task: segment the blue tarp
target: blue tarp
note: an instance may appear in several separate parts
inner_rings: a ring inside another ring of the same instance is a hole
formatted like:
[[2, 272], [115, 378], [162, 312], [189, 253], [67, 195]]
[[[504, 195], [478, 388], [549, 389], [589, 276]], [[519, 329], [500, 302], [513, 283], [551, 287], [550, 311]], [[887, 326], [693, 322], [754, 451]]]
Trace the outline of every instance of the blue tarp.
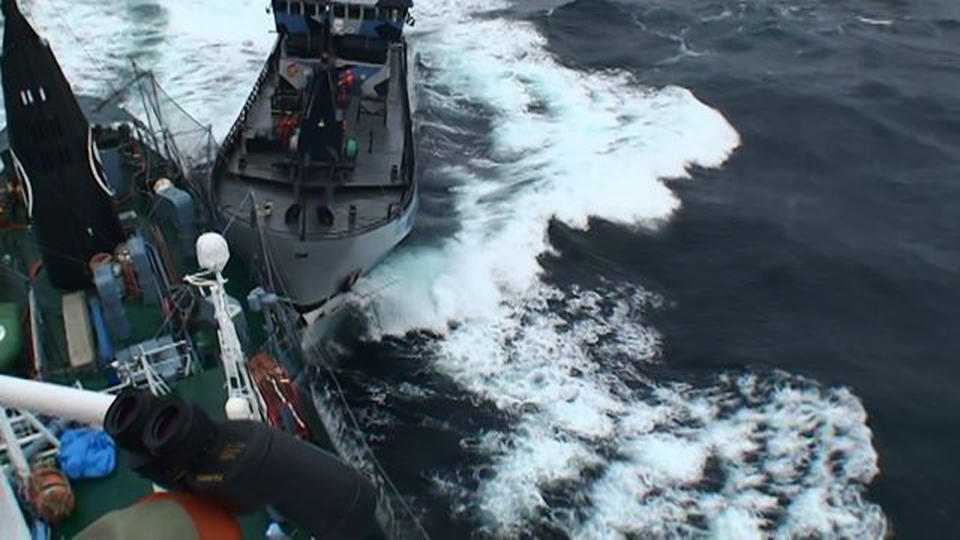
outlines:
[[59, 458], [61, 467], [65, 474], [71, 479], [96, 478], [107, 476], [116, 468], [116, 453], [115, 444], [111, 437], [103, 431], [88, 429], [71, 429], [64, 432], [60, 437], [61, 445]]

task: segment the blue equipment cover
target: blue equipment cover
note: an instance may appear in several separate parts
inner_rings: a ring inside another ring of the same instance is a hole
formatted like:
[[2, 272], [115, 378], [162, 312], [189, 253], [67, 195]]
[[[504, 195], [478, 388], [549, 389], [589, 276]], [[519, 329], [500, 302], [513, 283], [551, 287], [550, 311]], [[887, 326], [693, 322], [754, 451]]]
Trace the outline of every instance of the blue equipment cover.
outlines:
[[114, 440], [104, 431], [83, 428], [67, 430], [61, 435], [60, 465], [65, 474], [71, 479], [98, 478], [108, 476], [116, 467], [116, 452]]

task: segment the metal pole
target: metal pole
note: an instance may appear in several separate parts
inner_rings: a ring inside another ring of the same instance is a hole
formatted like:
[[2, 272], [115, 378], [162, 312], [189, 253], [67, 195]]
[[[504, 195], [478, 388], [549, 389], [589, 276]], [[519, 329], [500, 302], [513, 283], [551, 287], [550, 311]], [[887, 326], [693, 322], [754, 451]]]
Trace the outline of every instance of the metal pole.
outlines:
[[107, 411], [116, 396], [66, 386], [0, 375], [0, 406], [25, 410], [87, 424], [102, 425]]

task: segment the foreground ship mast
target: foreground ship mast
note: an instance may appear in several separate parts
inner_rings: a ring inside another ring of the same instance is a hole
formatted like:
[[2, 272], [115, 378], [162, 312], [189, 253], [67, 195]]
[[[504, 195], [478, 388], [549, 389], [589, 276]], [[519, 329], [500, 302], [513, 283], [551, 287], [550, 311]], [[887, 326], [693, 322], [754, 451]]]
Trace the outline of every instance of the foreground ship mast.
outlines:
[[228, 418], [234, 420], [254, 419], [260, 421], [266, 420], [265, 409], [262, 398], [252, 383], [233, 318], [237, 314], [231, 314], [227, 295], [224, 287], [226, 282], [222, 274], [229, 260], [229, 250], [226, 240], [218, 233], [205, 233], [197, 239], [197, 260], [205, 272], [185, 277], [187, 282], [201, 289], [208, 291], [208, 297], [213, 306], [217, 325], [217, 331], [220, 348], [220, 360], [224, 367], [227, 385], [228, 399], [224, 409]]

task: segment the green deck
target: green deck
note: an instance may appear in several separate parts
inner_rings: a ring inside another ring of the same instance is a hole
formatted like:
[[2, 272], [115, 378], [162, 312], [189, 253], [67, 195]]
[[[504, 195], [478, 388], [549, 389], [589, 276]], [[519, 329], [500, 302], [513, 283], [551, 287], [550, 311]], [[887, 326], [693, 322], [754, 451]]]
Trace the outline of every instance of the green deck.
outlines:
[[[76, 499], [76, 506], [70, 517], [57, 528], [57, 536], [70, 538], [107, 512], [126, 507], [152, 492], [152, 484], [142, 478], [125, 466], [127, 456], [121, 451], [118, 456], [118, 467], [110, 476], [101, 479], [73, 481], [72, 485]], [[223, 404], [226, 399], [222, 369], [218, 367], [180, 381], [174, 388], [174, 392], [181, 397], [199, 404], [212, 417], [218, 420], [224, 419]], [[270, 519], [264, 510], [240, 518], [245, 538], [262, 538]]]
[[[56, 527], [53, 538], [70, 538], [106, 513], [129, 506], [153, 491], [153, 485], [125, 467], [127, 456], [120, 451], [116, 470], [106, 478], [72, 481], [76, 502], [74, 511], [68, 519]], [[46, 381], [69, 385], [79, 382], [86, 388], [100, 391], [109, 384], [96, 364], [77, 369], [71, 368], [68, 359], [62, 312], [62, 292], [52, 287], [42, 269], [32, 281], [42, 322], [41, 341], [46, 364], [43, 369]], [[214, 330], [192, 328], [191, 333], [204, 364], [202, 372], [178, 381], [168, 381], [177, 395], [198, 404], [214, 419], [224, 420], [223, 404], [226, 400], [223, 372], [217, 359], [217, 338]], [[0, 302], [26, 307], [27, 289], [24, 277], [33, 264], [40, 260], [40, 253], [30, 228], [0, 229], [0, 255], [6, 256], [0, 263]], [[160, 306], [126, 298], [124, 305], [131, 334], [124, 340], [112, 340], [114, 352], [172, 331]], [[224, 273], [228, 279], [227, 292], [242, 301], [255, 284], [246, 267], [237, 259], [229, 264]], [[165, 224], [151, 223], [159, 226], [174, 265], [183, 273], [195, 271], [194, 264], [177, 247], [176, 230]], [[264, 329], [264, 315], [245, 310], [250, 345], [246, 353], [251, 355], [264, 347], [268, 337]], [[244, 536], [253, 539], [263, 538], [269, 519], [267, 512], [263, 510], [240, 518]], [[152, 202], [141, 197], [133, 197], [125, 202], [120, 210], [135, 210], [142, 220], [153, 215]], [[307, 406], [306, 418], [320, 446], [331, 450], [316, 411]], [[24, 376], [33, 374], [23, 347], [13, 373]], [[295, 376], [300, 370], [299, 346], [287, 342], [293, 352], [286, 368]], [[155, 240], [142, 225], [139, 232], [149, 243]], [[292, 538], [305, 537], [304, 533], [290, 534]], [[94, 290], [89, 290], [88, 298], [96, 294]]]

